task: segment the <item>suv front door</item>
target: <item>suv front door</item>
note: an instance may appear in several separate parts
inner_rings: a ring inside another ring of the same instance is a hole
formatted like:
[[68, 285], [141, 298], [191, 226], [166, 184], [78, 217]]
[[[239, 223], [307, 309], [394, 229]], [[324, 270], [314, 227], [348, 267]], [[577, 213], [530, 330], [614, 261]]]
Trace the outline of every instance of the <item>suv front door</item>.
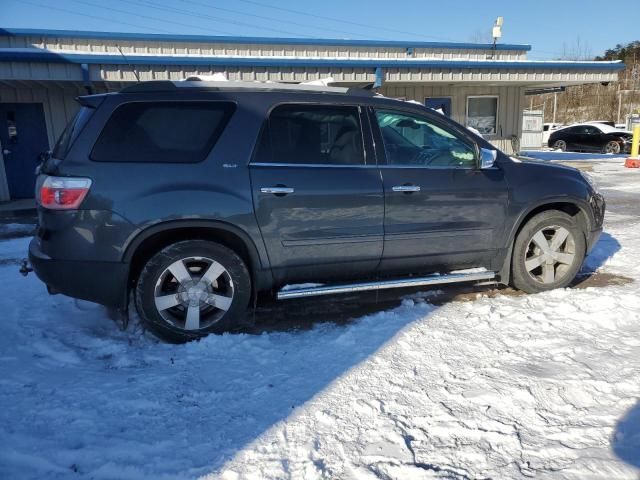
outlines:
[[298, 104], [286, 104], [275, 107], [270, 113], [250, 167], [255, 212], [268, 252], [273, 272], [277, 282], [320, 281], [362, 277], [375, 272], [382, 255], [383, 239], [384, 198], [381, 179], [370, 140], [370, 131], [359, 106]]
[[385, 197], [384, 248], [381, 270], [390, 273], [441, 271], [469, 267], [488, 267], [502, 241], [509, 194], [504, 172], [497, 166], [487, 169], [478, 169], [476, 147], [471, 138], [435, 117], [396, 110], [375, 109], [371, 113], [376, 149], [382, 174]]

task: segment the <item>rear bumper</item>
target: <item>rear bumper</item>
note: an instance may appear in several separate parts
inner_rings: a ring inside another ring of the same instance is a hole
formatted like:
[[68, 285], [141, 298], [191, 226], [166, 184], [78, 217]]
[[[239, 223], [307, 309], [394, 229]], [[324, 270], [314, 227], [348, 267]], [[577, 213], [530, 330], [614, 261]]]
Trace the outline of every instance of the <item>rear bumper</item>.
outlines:
[[126, 303], [128, 268], [127, 263], [59, 260], [54, 259], [43, 253], [40, 244], [40, 239], [36, 237], [29, 244], [29, 260], [38, 278], [46, 284], [50, 291], [54, 291], [68, 296], [93, 302], [112, 307], [123, 307]]

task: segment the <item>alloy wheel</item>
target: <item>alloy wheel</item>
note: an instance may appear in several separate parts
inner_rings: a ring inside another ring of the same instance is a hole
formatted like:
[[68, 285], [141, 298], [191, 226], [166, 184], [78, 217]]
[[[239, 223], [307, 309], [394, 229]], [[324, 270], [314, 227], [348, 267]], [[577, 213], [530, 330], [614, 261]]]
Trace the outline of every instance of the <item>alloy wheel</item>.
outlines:
[[606, 144], [604, 149], [605, 153], [607, 153], [616, 154], [620, 152], [620, 144], [615, 141], [611, 141]]
[[234, 286], [229, 272], [219, 263], [209, 258], [203, 257], [188, 257], [176, 261], [163, 270], [155, 286], [154, 299], [156, 308], [161, 317], [172, 326], [186, 330], [197, 330], [209, 327], [221, 320], [231, 305], [234, 297]]
[[576, 255], [575, 239], [568, 229], [558, 226], [547, 226], [535, 233], [528, 244], [525, 257], [525, 269], [533, 280], [539, 283], [547, 285], [561, 281], [566, 275], [575, 261]]
[[567, 148], [567, 145], [565, 141], [563, 140], [559, 140], [554, 143], [554, 149], [558, 149], [564, 152]]

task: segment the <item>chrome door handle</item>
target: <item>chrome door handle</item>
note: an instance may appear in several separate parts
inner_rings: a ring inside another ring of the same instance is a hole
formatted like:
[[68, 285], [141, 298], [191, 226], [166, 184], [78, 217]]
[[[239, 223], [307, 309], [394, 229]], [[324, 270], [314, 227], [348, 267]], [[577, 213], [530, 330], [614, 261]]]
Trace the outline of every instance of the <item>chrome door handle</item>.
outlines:
[[418, 192], [422, 189], [421, 188], [420, 186], [412, 185], [403, 185], [399, 186], [393, 186], [392, 189], [395, 192], [402, 192], [407, 193]]
[[294, 193], [294, 188], [286, 187], [263, 187], [260, 189], [261, 193], [265, 193], [279, 195], [284, 195], [292, 193]]

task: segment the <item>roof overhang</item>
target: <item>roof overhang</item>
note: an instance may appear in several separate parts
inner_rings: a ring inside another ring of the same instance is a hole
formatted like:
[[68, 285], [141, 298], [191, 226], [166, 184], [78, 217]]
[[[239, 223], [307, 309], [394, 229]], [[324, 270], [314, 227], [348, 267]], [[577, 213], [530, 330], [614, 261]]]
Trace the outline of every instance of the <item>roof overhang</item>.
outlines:
[[269, 67], [341, 67], [364, 68], [396, 68], [429, 69], [438, 68], [461, 69], [490, 69], [547, 70], [610, 71], [616, 72], [624, 69], [625, 65], [620, 61], [542, 61], [520, 60], [505, 61], [501, 60], [471, 60], [455, 59], [447, 60], [418, 58], [398, 59], [370, 58], [330, 58], [265, 56], [243, 57], [233, 56], [128, 54], [79, 52], [55, 51], [32, 48], [17, 49], [13, 48], [0, 48], [0, 61], [123, 65], [194, 65]]

